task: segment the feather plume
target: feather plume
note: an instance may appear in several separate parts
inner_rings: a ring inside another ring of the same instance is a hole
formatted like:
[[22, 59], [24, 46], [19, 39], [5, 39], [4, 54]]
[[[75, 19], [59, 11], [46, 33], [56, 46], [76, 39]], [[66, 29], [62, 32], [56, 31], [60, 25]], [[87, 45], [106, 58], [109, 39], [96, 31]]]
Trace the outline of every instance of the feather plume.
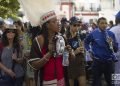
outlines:
[[52, 10], [55, 10], [56, 6], [58, 2], [58, 0], [18, 0], [25, 13], [25, 14], [28, 18], [32, 25], [33, 26], [38, 26], [40, 23], [40, 17], [43, 15], [45, 15], [43, 14]]

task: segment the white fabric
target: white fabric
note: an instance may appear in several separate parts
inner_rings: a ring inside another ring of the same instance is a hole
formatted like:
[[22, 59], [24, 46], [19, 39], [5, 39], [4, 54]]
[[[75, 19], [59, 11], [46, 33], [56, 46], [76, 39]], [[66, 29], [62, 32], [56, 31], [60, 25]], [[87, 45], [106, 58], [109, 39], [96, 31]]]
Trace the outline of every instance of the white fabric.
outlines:
[[48, 81], [43, 81], [43, 86], [65, 86], [65, 81], [63, 77], [62, 79], [58, 80], [56, 79]]
[[56, 15], [54, 11], [49, 11], [51, 12], [48, 12], [42, 16], [41, 16], [40, 20], [40, 24], [43, 25], [43, 24], [51, 19], [56, 17]]
[[35, 38], [40, 51], [41, 53], [41, 48], [39, 42], [38, 43], [38, 38], [37, 37]]
[[86, 61], [93, 61], [91, 57], [89, 52], [87, 51], [86, 50], [85, 55]]
[[118, 25], [113, 27], [109, 30], [112, 31], [115, 35], [116, 39], [118, 43], [119, 51], [120, 49], [120, 24]]
[[62, 55], [64, 51], [65, 46], [65, 42], [64, 38], [60, 35], [58, 35], [60, 34], [56, 35], [57, 40], [56, 43], [56, 50], [58, 55]]
[[[119, 49], [117, 53], [115, 53], [116, 57], [118, 58], [118, 62], [115, 63], [115, 74], [120, 74], [120, 66], [119, 68], [120, 62], [120, 24], [118, 24], [118, 25], [111, 28], [110, 31], [112, 31], [115, 35], [116, 39], [118, 43], [118, 47]], [[116, 79], [114, 83], [115, 83], [115, 86], [119, 86], [119, 84], [115, 82], [118, 82], [117, 81]]]
[[1, 31], [0, 29], [0, 35], [4, 34], [3, 33], [2, 29]]
[[[35, 58], [28, 60], [28, 62], [29, 66], [35, 70], [38, 70], [36, 69], [30, 64], [31, 62], [39, 60], [41, 58]], [[38, 43], [38, 38], [36, 37], [35, 39], [37, 43], [38, 47], [41, 53], [41, 48], [39, 42]]]
[[27, 61], [28, 64], [32, 69], [37, 70], [36, 68], [35, 68], [30, 64], [31, 62], [39, 60], [41, 58], [34, 58]]
[[58, 0], [18, 0], [26, 15], [30, 21], [33, 27], [34, 26], [38, 26], [40, 23], [40, 18], [43, 14], [44, 16], [44, 13], [46, 13], [52, 10], [55, 10], [56, 6], [56, 1]]
[[43, 81], [43, 86], [57, 86], [57, 79], [53, 79], [55, 80], [47, 81]]

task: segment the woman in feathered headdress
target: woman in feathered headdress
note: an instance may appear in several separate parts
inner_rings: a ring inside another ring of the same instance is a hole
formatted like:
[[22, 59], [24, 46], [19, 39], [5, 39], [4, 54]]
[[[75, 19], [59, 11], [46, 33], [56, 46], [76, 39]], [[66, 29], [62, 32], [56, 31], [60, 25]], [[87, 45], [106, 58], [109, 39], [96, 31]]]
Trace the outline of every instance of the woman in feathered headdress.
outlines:
[[[56, 44], [54, 38], [57, 32], [58, 34], [59, 30], [59, 24], [56, 15], [55, 11], [52, 10], [55, 9], [55, 4], [53, 0], [34, 0], [32, 3], [32, 0], [19, 0], [19, 1], [24, 9], [26, 13], [32, 24], [33, 25], [40, 25], [42, 29], [42, 33], [33, 40], [33, 44], [31, 50], [31, 58], [28, 62], [31, 66], [33, 68], [37, 70], [40, 70], [40, 75], [39, 80], [38, 86], [66, 86], [65, 83], [66, 82], [65, 79], [64, 68], [62, 64], [62, 53], [58, 52], [61, 51], [62, 51], [63, 47], [65, 47], [65, 42], [63, 38], [60, 39], [58, 45], [60, 45], [56, 47]], [[74, 55], [70, 47], [68, 45], [67, 47], [69, 51], [70, 55], [70, 56]], [[56, 51], [57, 50], [59, 51]]]

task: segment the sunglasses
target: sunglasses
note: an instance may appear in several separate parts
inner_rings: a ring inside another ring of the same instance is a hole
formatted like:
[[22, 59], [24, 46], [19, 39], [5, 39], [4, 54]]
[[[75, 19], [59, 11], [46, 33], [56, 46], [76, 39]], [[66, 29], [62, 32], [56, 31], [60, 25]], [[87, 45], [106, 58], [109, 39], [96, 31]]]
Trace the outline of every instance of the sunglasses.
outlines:
[[81, 25], [77, 24], [73, 24], [74, 27], [79, 27]]
[[15, 33], [15, 30], [10, 30], [10, 29], [6, 31], [8, 33], [13, 32], [11, 33]]

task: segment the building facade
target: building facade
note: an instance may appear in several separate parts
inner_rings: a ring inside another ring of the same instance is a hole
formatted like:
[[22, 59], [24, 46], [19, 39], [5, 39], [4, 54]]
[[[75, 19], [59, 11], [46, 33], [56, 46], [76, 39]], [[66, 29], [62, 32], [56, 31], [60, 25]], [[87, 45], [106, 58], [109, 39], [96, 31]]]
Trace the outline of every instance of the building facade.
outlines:
[[[105, 17], [109, 20], [114, 20], [114, 19], [116, 12], [118, 12], [120, 9], [120, 0], [61, 0], [60, 7], [61, 15], [62, 13], [64, 17], [65, 16], [69, 19], [71, 17], [75, 15], [76, 16], [77, 16], [86, 22], [87, 22], [92, 19], [96, 19], [103, 16], [104, 17]], [[108, 15], [109, 13], [109, 17]]]

